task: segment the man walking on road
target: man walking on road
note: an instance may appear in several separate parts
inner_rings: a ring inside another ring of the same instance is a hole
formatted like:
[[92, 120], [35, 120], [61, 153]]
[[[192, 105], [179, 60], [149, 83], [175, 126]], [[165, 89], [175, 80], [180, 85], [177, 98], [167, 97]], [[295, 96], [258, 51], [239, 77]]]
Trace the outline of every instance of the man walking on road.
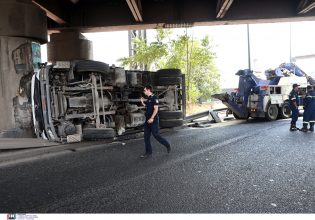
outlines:
[[141, 97], [141, 101], [142, 105], [146, 106], [146, 111], [145, 113], [146, 121], [144, 125], [144, 134], [145, 150], [145, 154], [144, 154], [139, 157], [143, 158], [147, 158], [151, 156], [152, 156], [152, 148], [150, 139], [151, 133], [157, 141], [163, 145], [167, 148], [167, 152], [170, 153], [171, 150], [170, 143], [159, 134], [159, 123], [158, 110], [158, 106], [159, 102], [157, 97], [153, 94], [153, 89], [151, 85], [148, 85], [144, 87], [144, 94], [148, 97], [145, 103], [143, 97]]
[[291, 118], [292, 118], [291, 122], [290, 131], [295, 131], [299, 129], [296, 127], [296, 123], [298, 119], [299, 112], [298, 107], [299, 100], [298, 93], [298, 84], [293, 84], [293, 88], [289, 95], [289, 106], [292, 112]]

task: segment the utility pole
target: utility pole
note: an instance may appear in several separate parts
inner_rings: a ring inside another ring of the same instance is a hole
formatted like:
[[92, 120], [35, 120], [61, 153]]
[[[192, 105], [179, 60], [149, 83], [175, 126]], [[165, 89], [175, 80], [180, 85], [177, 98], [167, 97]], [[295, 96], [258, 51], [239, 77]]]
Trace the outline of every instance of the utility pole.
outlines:
[[291, 27], [291, 23], [290, 21], [289, 28], [289, 49], [290, 63], [292, 63], [292, 50], [291, 52], [292, 42], [291, 36], [292, 32]]
[[248, 50], [248, 67], [251, 71], [251, 61], [250, 46], [250, 35], [249, 28], [249, 24], [247, 24], [247, 36]]

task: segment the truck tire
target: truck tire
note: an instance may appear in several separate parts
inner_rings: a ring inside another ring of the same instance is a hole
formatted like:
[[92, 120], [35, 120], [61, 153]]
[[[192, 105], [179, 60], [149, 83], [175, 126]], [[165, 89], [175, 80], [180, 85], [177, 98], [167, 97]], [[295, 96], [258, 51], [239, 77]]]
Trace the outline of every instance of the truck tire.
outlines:
[[161, 77], [178, 77], [182, 75], [180, 74], [182, 74], [180, 69], [161, 69], [157, 71], [157, 74]]
[[143, 75], [141, 77], [141, 82], [143, 86], [144, 84], [144, 86], [148, 84], [150, 84], [150, 79], [149, 72], [148, 71], [144, 71], [140, 74]]
[[158, 80], [158, 85], [161, 86], [176, 85], [180, 85], [182, 82], [182, 78], [180, 77], [159, 77]]
[[291, 114], [291, 110], [289, 106], [289, 102], [287, 101], [285, 101], [283, 105], [279, 108], [280, 112], [279, 110], [279, 118], [284, 119], [290, 118], [292, 113]]
[[183, 119], [183, 112], [181, 111], [161, 111], [157, 114], [159, 114], [160, 119]]
[[93, 72], [104, 73], [108, 73], [109, 71], [109, 65], [105, 63], [97, 61], [87, 60], [78, 60], [80, 61], [76, 61], [75, 70], [77, 72]]
[[277, 119], [279, 110], [278, 111], [278, 106], [270, 103], [270, 101], [267, 105], [266, 111], [265, 113], [265, 117], [268, 121], [272, 121]]
[[149, 72], [148, 75], [148, 81], [151, 86], [157, 86], [158, 82], [158, 76], [156, 72]]
[[183, 119], [161, 119], [160, 122], [160, 127], [165, 128], [179, 127], [183, 125]]
[[83, 132], [83, 139], [86, 140], [99, 140], [113, 138], [115, 137], [115, 133], [114, 129], [110, 128], [84, 128], [82, 134]]

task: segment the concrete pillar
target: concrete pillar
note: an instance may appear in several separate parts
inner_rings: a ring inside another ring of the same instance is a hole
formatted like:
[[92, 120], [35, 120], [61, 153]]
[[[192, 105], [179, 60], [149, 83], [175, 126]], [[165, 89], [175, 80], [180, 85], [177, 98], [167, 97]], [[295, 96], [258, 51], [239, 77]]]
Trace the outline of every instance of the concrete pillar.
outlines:
[[50, 35], [50, 41], [47, 45], [47, 56], [48, 62], [54, 63], [56, 61], [62, 61], [83, 60], [93, 60], [93, 46], [91, 41], [87, 40], [87, 38], [80, 33], [76, 31], [67, 31], [69, 32], [56, 33]]
[[33, 135], [32, 126], [30, 91], [30, 83], [31, 77], [34, 71], [33, 65], [32, 46], [32, 42], [47, 42], [47, 18], [45, 12], [33, 4], [31, 0], [1, 0], [0, 3], [0, 104], [0, 137], [29, 137]]
[[[14, 131], [26, 129], [30, 131], [32, 122], [31, 119], [31, 107], [29, 98], [31, 98], [27, 96], [28, 91], [20, 91], [20, 85], [21, 80], [24, 76], [24, 79], [31, 74], [30, 66], [24, 62], [17, 63], [15, 66], [14, 59], [14, 55], [24, 53], [29, 50], [27, 45], [30, 45], [31, 41], [25, 38], [4, 37], [0, 37], [0, 104], [0, 131], [14, 132]], [[21, 106], [20, 110], [16, 109], [17, 105]], [[27, 82], [25, 82], [26, 87]], [[12, 136], [11, 134], [8, 136]]]
[[21, 37], [37, 40], [42, 43], [47, 42], [47, 20], [46, 13], [35, 5], [33, 4], [31, 0], [0, 0], [0, 36]]

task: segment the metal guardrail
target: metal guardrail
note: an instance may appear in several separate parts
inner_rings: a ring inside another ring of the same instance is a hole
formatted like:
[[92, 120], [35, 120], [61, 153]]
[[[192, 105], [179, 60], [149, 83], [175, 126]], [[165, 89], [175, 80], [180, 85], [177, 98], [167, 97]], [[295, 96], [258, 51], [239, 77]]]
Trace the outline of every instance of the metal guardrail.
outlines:
[[215, 121], [216, 120], [214, 116], [213, 115], [214, 112], [217, 112], [226, 110], [229, 108], [221, 108], [219, 109], [212, 109], [198, 113], [191, 115], [185, 117], [184, 121], [188, 122], [197, 119], [211, 115], [212, 119], [213, 117]]

